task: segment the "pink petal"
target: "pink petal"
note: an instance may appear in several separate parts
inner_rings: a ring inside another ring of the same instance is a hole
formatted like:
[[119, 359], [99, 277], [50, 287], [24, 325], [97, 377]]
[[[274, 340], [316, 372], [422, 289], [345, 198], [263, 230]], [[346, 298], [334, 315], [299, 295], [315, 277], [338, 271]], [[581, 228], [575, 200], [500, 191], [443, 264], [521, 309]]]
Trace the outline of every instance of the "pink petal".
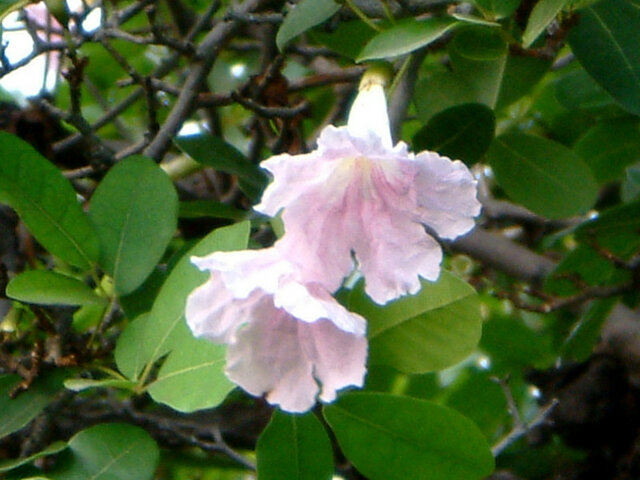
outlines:
[[236, 330], [246, 321], [245, 317], [252, 308], [256, 300], [256, 295], [238, 302], [232, 295], [231, 291], [226, 288], [220, 274], [213, 274], [208, 281], [196, 289], [188, 296], [185, 311], [185, 315], [188, 325], [196, 337], [204, 337], [218, 343], [229, 343], [234, 341]]
[[200, 269], [218, 273], [222, 278], [224, 286], [232, 292], [235, 298], [245, 298], [252, 292], [257, 289], [272, 293], [277, 290], [282, 277], [291, 273], [294, 268], [291, 263], [284, 261], [279, 252], [272, 248], [259, 250], [247, 250], [227, 252], [216, 252], [205, 257], [192, 257], [191, 261]]
[[330, 291], [335, 291], [354, 268], [354, 257], [365, 278], [367, 292], [374, 301], [383, 303], [408, 293], [415, 293], [420, 287], [419, 276], [433, 281], [438, 278], [442, 254], [437, 242], [424, 231], [423, 223], [444, 238], [454, 238], [470, 230], [474, 224], [473, 217], [479, 213], [480, 205], [476, 198], [476, 183], [466, 165], [430, 152], [424, 152], [415, 156], [407, 151], [406, 145], [401, 142], [391, 149], [384, 147], [380, 138], [374, 137], [368, 129], [358, 138], [351, 133], [351, 121], [348, 128], [327, 127], [320, 137], [317, 150], [311, 154], [286, 159], [269, 160], [265, 163], [274, 176], [263, 201], [257, 208], [272, 214], [284, 209], [282, 216], [286, 235], [274, 246], [283, 256], [291, 259], [303, 272], [302, 279], [305, 283], [318, 282]]
[[282, 310], [276, 308], [266, 300], [260, 304], [260, 314], [238, 333], [237, 342], [229, 347], [227, 355], [227, 376], [251, 394], [258, 396], [265, 394], [268, 401], [289, 412], [304, 412], [313, 407], [319, 390], [318, 381], [322, 382], [321, 400], [330, 401], [335, 398], [336, 390], [350, 385], [361, 386], [366, 372], [366, 338], [343, 332], [326, 319], [311, 324], [298, 321]]
[[473, 218], [480, 213], [481, 205], [476, 196], [477, 191], [476, 182], [467, 167], [460, 161], [452, 161], [435, 153], [426, 151], [417, 155], [416, 160], [419, 166], [419, 171], [416, 181], [419, 208], [417, 214], [420, 221], [435, 230], [441, 238], [453, 239], [471, 230], [474, 226]]

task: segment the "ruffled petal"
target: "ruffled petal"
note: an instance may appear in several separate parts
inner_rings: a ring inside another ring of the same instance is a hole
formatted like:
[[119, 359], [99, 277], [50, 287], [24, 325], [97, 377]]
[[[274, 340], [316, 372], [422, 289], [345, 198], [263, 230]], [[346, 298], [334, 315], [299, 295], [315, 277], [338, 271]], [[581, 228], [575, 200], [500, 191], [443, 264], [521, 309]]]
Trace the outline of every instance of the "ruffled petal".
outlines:
[[202, 270], [218, 273], [221, 277], [226, 288], [230, 290], [235, 298], [247, 298], [251, 292], [257, 289], [272, 293], [278, 289], [280, 280], [283, 276], [292, 274], [294, 267], [290, 262], [284, 261], [280, 253], [273, 248], [258, 250], [248, 250], [225, 252], [216, 252], [205, 257], [192, 257], [190, 261]]
[[397, 224], [391, 216], [380, 215], [375, 222], [377, 227], [370, 237], [362, 237], [361, 241], [356, 243], [354, 248], [360, 269], [365, 279], [365, 291], [375, 303], [384, 304], [403, 295], [417, 293], [421, 287], [420, 277], [433, 281], [438, 280], [442, 258], [442, 251], [438, 242], [425, 233], [422, 226], [414, 223]]
[[213, 274], [210, 279], [191, 293], [187, 299], [185, 311], [185, 315], [188, 325], [195, 336], [207, 338], [218, 343], [231, 343], [235, 338], [236, 331], [245, 320], [246, 314], [252, 309], [257, 297], [249, 298], [239, 301], [234, 298], [230, 290], [228, 290], [219, 274]]
[[367, 342], [365, 336], [351, 335], [337, 329], [334, 322], [324, 320], [299, 327], [299, 337], [306, 356], [313, 365], [314, 375], [321, 385], [320, 399], [325, 402], [331, 402], [335, 400], [337, 391], [347, 386], [354, 386], [358, 387], [363, 385], [366, 372]]
[[471, 230], [475, 224], [473, 218], [480, 213], [481, 205], [477, 198], [477, 183], [468, 168], [460, 161], [452, 161], [433, 152], [423, 152], [417, 155], [416, 160], [419, 166], [419, 172], [416, 178], [416, 187], [418, 194], [418, 208], [416, 212], [419, 221], [433, 229], [442, 238], [453, 239]]
[[266, 299], [260, 306], [260, 315], [256, 315], [247, 326], [239, 331], [237, 341], [228, 348], [226, 373], [230, 379], [255, 396], [266, 395], [266, 400], [284, 410], [297, 413], [306, 411], [314, 406], [319, 390], [318, 381], [322, 383], [321, 398], [326, 401], [334, 400], [337, 389], [352, 385], [361, 387], [366, 370], [366, 338], [344, 332], [327, 320], [310, 323], [301, 322], [274, 306], [267, 303]]
[[362, 336], [366, 334], [366, 321], [361, 316], [351, 313], [341, 305], [322, 287], [318, 284], [303, 285], [293, 281], [283, 282], [283, 284], [274, 297], [275, 306], [284, 310], [294, 317], [304, 322], [312, 323], [326, 318], [342, 331]]

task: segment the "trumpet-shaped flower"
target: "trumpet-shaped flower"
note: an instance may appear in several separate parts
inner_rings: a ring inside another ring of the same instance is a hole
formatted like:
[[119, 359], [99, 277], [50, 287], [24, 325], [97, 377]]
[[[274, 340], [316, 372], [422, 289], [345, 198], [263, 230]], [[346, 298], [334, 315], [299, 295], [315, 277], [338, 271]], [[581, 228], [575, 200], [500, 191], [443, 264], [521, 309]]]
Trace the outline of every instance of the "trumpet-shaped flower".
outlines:
[[442, 252], [438, 242], [425, 231], [424, 225], [443, 239], [452, 239], [469, 231], [474, 225], [474, 217], [480, 212], [480, 205], [476, 198], [476, 183], [471, 173], [465, 165], [432, 152], [410, 153], [403, 141], [393, 146], [383, 88], [378, 78], [370, 75], [364, 77], [359, 93], [352, 107], [346, 127], [327, 126], [319, 136], [317, 149], [309, 154], [295, 155], [282, 154], [266, 160], [261, 165], [274, 176], [256, 210], [274, 216], [281, 210], [286, 235], [275, 245], [303, 269], [303, 281], [319, 282], [330, 291], [336, 290], [351, 272], [355, 261], [365, 280], [366, 291], [373, 300], [382, 304], [405, 294], [418, 292], [420, 285], [419, 277], [435, 281], [439, 275]]
[[328, 403], [336, 398], [336, 391], [347, 386], [361, 386], [366, 372], [367, 340], [365, 336], [366, 324], [363, 318], [346, 310], [319, 284], [308, 284], [300, 282], [297, 267], [283, 258], [277, 249], [271, 249], [215, 253], [206, 257], [191, 259], [200, 269], [212, 272], [209, 280], [192, 292], [187, 301], [186, 316], [188, 324], [195, 335], [228, 345], [226, 372], [228, 378], [251, 394], [258, 396], [265, 394], [267, 401], [291, 412], [302, 412], [312, 408], [317, 398]]

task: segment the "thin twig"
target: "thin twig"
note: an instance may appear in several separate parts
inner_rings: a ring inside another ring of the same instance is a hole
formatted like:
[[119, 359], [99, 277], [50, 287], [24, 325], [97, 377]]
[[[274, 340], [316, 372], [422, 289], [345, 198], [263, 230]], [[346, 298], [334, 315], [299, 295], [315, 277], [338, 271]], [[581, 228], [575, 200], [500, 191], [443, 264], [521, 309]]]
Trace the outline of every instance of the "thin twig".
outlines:
[[557, 399], [553, 399], [547, 406], [543, 407], [532, 421], [526, 424], [520, 425], [515, 425], [512, 430], [492, 447], [492, 452], [495, 458], [498, 456], [522, 437], [536, 428], [547, 423], [550, 415], [555, 407], [559, 403]]

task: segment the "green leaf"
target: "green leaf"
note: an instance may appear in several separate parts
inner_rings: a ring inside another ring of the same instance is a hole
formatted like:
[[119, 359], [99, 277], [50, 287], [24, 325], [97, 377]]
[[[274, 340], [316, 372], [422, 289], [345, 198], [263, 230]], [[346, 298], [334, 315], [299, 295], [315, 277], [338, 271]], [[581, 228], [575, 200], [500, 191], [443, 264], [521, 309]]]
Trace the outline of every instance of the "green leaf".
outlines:
[[627, 0], [605, 0], [580, 11], [580, 19], [578, 25], [571, 29], [568, 38], [572, 51], [585, 69], [624, 109], [640, 116], [640, 48], [640, 8]]
[[56, 272], [44, 270], [30, 270], [22, 273], [12, 279], [7, 286], [6, 293], [8, 297], [24, 302], [45, 305], [70, 305], [74, 306], [85, 305], [98, 305], [106, 303], [106, 299], [97, 295], [89, 286], [77, 279]]
[[245, 219], [252, 213], [239, 209], [227, 204], [220, 202], [205, 200], [195, 200], [193, 201], [186, 201], [180, 202], [179, 209], [179, 217], [189, 219], [206, 217], [226, 219], [237, 221]]
[[68, 443], [70, 457], [67, 462], [60, 467], [49, 473], [50, 478], [61, 480], [73, 479], [78, 480], [153, 480], [155, 470], [159, 460], [159, 450], [154, 440], [141, 428], [125, 424], [112, 423], [95, 425], [78, 433], [72, 437]]
[[0, 133], [0, 203], [7, 203], [15, 210], [34, 236], [48, 251], [75, 266], [86, 269], [98, 258], [99, 252], [98, 239], [88, 218], [77, 201], [76, 194], [68, 181], [55, 166], [45, 159], [30, 145], [17, 137], [5, 132]]
[[612, 253], [624, 258], [629, 258], [640, 249], [640, 200], [617, 206], [603, 212], [596, 218], [588, 222], [583, 223], [576, 231], [576, 239], [589, 245], [594, 242], [600, 247], [608, 250]]
[[516, 55], [509, 55], [502, 75], [498, 77], [500, 80], [500, 89], [494, 109], [498, 110], [505, 108], [521, 98], [540, 82], [551, 66], [552, 62], [546, 59]]
[[[315, 41], [324, 45], [335, 52], [348, 58], [355, 60], [358, 56], [364, 46], [375, 36], [377, 32], [360, 20], [354, 20], [352, 21], [341, 21], [335, 30], [328, 32], [320, 31], [320, 29], [315, 29], [309, 32], [309, 36]], [[314, 114], [316, 114], [314, 107]]]
[[482, 11], [491, 18], [498, 19], [504, 18], [510, 16], [518, 7], [521, 1], [522, 0], [473, 0], [473, 3]]
[[37, 416], [53, 399], [56, 394], [62, 389], [62, 379], [65, 373], [58, 370], [53, 373], [38, 379], [26, 391], [22, 392], [12, 399], [8, 396], [21, 378], [16, 375], [0, 375], [0, 438], [21, 429]]
[[276, 37], [276, 44], [279, 50], [283, 51], [286, 45], [289, 41], [313, 27], [325, 21], [339, 11], [340, 5], [333, 0], [302, 0], [290, 9], [278, 31]]
[[414, 100], [419, 118], [424, 124], [428, 123], [433, 116], [452, 107], [464, 104], [469, 104], [479, 102], [473, 88], [464, 77], [455, 74], [451, 72], [439, 72], [417, 83], [414, 93]]
[[594, 81], [584, 69], [579, 68], [564, 75], [559, 78], [555, 85], [555, 95], [559, 103], [566, 108], [572, 110], [601, 110], [609, 107], [614, 104], [612, 97]]
[[136, 289], [149, 275], [162, 256], [177, 227], [177, 216], [178, 206], [177, 195], [170, 179], [152, 160], [141, 156], [133, 156], [125, 159], [113, 167], [100, 183], [92, 198], [90, 206], [90, 215], [100, 239], [102, 248], [101, 265], [113, 278], [115, 290], [118, 295], [124, 295]]
[[494, 438], [499, 431], [502, 435], [505, 423], [509, 417], [507, 404], [503, 390], [495, 380], [497, 372], [493, 371], [480, 370], [472, 365], [460, 372], [452, 384], [447, 385], [444, 405], [454, 409], [475, 423], [487, 438]]
[[370, 341], [370, 362], [392, 366], [402, 371], [410, 373], [422, 373], [443, 369], [460, 361], [473, 352], [480, 339], [482, 324], [477, 296], [473, 288], [450, 273], [442, 271], [439, 279], [436, 283], [424, 281], [420, 292], [415, 295], [407, 296], [383, 306], [375, 304], [364, 293], [362, 284], [355, 288], [349, 300], [349, 309], [364, 316], [368, 321], [368, 334]]
[[537, 213], [548, 218], [556, 219], [584, 213], [595, 204], [598, 191], [596, 182], [588, 167], [571, 150], [556, 142], [544, 138], [521, 134], [505, 134], [495, 139], [487, 155], [498, 182], [510, 198]]
[[5, 472], [32, 462], [37, 459], [50, 455], [58, 453], [67, 448], [67, 443], [62, 441], [56, 441], [43, 450], [30, 456], [11, 460], [7, 460], [0, 462], [0, 472]]
[[130, 323], [118, 337], [114, 354], [116, 364], [120, 372], [128, 378], [135, 381], [138, 380], [138, 376], [148, 360], [148, 355], [146, 351], [148, 348], [144, 340], [147, 327], [146, 323], [148, 318], [148, 314], [142, 314]]
[[226, 346], [215, 344], [205, 339], [195, 339], [185, 325], [178, 330], [180, 336], [174, 336], [175, 346], [162, 366], [154, 382], [149, 385], [148, 390], [153, 400], [169, 405], [174, 409], [183, 412], [189, 412], [214, 407], [220, 404], [235, 385], [228, 380], [224, 373], [224, 368], [226, 360]]
[[576, 143], [573, 148], [574, 152], [583, 159], [590, 168], [599, 184], [623, 179], [625, 168], [640, 157], [640, 129], [637, 120], [622, 119], [622, 120], [605, 121], [597, 124], [583, 135]]
[[450, 107], [467, 103], [480, 103], [496, 110], [502, 109], [520, 98], [536, 85], [547, 71], [550, 65], [548, 60], [508, 54], [507, 45], [495, 28], [483, 27], [467, 27], [459, 30], [449, 48], [452, 66], [452, 71], [438, 72], [417, 84], [414, 94], [417, 112], [421, 120], [425, 123], [434, 115]]
[[215, 169], [238, 177], [240, 186], [244, 192], [252, 198], [257, 198], [261, 193], [267, 182], [267, 176], [258, 166], [251, 163], [242, 153], [219, 137], [206, 134], [178, 137], [174, 141], [179, 148], [197, 162]]
[[523, 45], [526, 49], [532, 44], [553, 20], [562, 9], [570, 0], [540, 0], [533, 9], [530, 15], [523, 37]]
[[627, 168], [625, 174], [625, 179], [622, 188], [621, 194], [623, 201], [628, 202], [635, 200], [637, 200], [640, 195], [640, 162], [638, 162]]
[[601, 330], [603, 325], [617, 301], [617, 298], [607, 298], [593, 301], [574, 327], [565, 342], [562, 349], [563, 357], [571, 359], [578, 362], [584, 362], [588, 360], [592, 353], [600, 338]]
[[493, 139], [495, 128], [495, 118], [492, 110], [482, 104], [463, 104], [443, 111], [431, 118], [427, 124], [414, 135], [413, 140], [414, 150], [431, 150], [454, 159], [460, 159], [469, 165], [478, 161], [487, 151]]
[[118, 298], [118, 303], [122, 308], [127, 318], [132, 319], [136, 318], [141, 315], [150, 311], [158, 293], [168, 274], [165, 270], [170, 269], [170, 265], [166, 266], [157, 266], [141, 286], [132, 292]]
[[324, 428], [313, 413], [308, 413], [304, 415], [291, 415], [275, 410], [270, 422], [258, 439], [256, 454], [257, 458], [258, 480], [328, 480], [332, 478], [334, 468], [332, 447], [328, 436]]
[[388, 29], [377, 34], [365, 45], [356, 61], [361, 62], [365, 60], [389, 58], [410, 53], [433, 42], [457, 26], [460, 23], [449, 17], [434, 17], [423, 20], [417, 20], [413, 18], [403, 19]]
[[545, 335], [544, 331], [534, 329], [521, 319], [516, 316], [508, 317], [494, 314], [483, 326], [483, 333], [480, 346], [491, 358], [493, 371], [497, 371], [499, 367], [508, 371], [512, 369], [533, 366], [543, 368], [548, 366], [555, 359], [552, 348], [550, 337]]
[[491, 451], [484, 437], [472, 421], [453, 410], [427, 401], [384, 394], [362, 393], [343, 394], [336, 404], [324, 407], [324, 414], [347, 458], [370, 480], [471, 480], [484, 478], [493, 471], [494, 463]]
[[450, 53], [455, 55], [459, 59], [463, 59], [479, 61], [484, 61], [497, 60], [506, 56], [507, 50], [507, 44], [499, 32], [494, 29], [480, 26], [468, 27], [460, 30], [451, 42], [451, 48]]
[[454, 12], [450, 14], [454, 18], [468, 24], [495, 27], [501, 27], [500, 23], [494, 21], [488, 20], [472, 15], [461, 13]]

